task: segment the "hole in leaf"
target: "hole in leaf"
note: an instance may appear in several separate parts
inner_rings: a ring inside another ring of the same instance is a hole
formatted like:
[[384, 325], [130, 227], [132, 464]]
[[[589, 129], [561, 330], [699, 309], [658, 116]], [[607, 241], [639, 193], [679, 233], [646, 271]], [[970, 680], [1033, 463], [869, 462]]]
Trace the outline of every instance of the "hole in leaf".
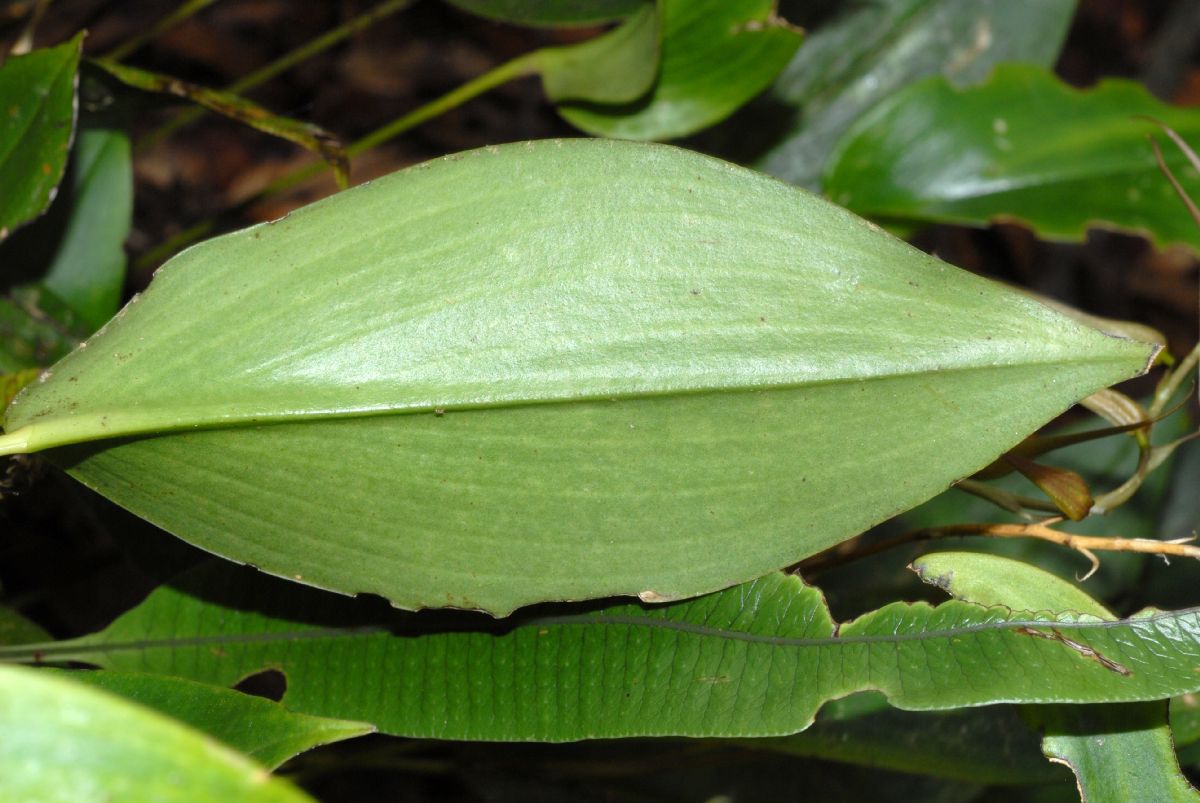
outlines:
[[266, 669], [250, 675], [235, 684], [233, 688], [238, 691], [248, 694], [265, 698], [277, 702], [281, 700], [287, 689], [287, 680], [285, 675], [282, 671], [275, 669]]

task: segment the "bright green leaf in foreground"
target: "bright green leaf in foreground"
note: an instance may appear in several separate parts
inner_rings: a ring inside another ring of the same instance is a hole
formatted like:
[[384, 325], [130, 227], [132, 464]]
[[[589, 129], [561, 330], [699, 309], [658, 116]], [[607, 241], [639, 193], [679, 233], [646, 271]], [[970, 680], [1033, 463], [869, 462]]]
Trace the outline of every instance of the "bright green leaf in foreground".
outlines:
[[[1184, 243], [1200, 251], [1200, 231], [1158, 167], [1148, 136], [1161, 133], [1156, 124], [1138, 115], [1149, 115], [1171, 126], [1186, 139], [1200, 139], [1200, 111], [1164, 105], [1134, 81], [1108, 80], [1087, 91], [1070, 88], [1048, 71], [1025, 65], [1004, 65], [983, 85], [958, 90], [941, 78], [921, 82], [883, 102], [862, 119], [841, 142], [825, 176], [824, 189], [830, 197], [862, 214], [906, 221], [981, 224], [996, 220], [1019, 220], [1049, 239], [1081, 240], [1091, 225], [1147, 234], [1156, 244]], [[1166, 147], [1163, 155], [1187, 188], [1199, 178], [1178, 148]]]
[[781, 573], [698, 599], [665, 605], [616, 604], [588, 609], [554, 607], [500, 622], [475, 614], [439, 612], [403, 613], [319, 592], [216, 561], [163, 587], [100, 633], [63, 643], [4, 648], [0, 656], [9, 660], [78, 660], [112, 668], [166, 673], [224, 686], [269, 666], [288, 679], [283, 702], [291, 711], [374, 722], [383, 732], [436, 738], [557, 741], [642, 735], [742, 736], [791, 734], [808, 726], [822, 703], [863, 689], [879, 689], [897, 708], [939, 710], [1007, 701], [1121, 701], [1157, 699], [1200, 688], [1200, 612], [1194, 610], [1116, 622], [1070, 616], [1051, 619], [953, 601], [939, 605], [895, 603], [837, 627], [817, 590]]
[[824, 165], [837, 140], [863, 114], [911, 82], [930, 75], [942, 75], [958, 86], [984, 79], [995, 64], [1006, 61], [1031, 62], [1049, 67], [1054, 63], [1075, 10], [1075, 0], [1006, 0], [990, 2], [964, 2], [960, 0], [874, 0], [866, 3], [841, 3], [834, 17], [821, 25], [809, 38], [770, 90], [769, 99], [793, 111], [794, 125], [760, 162], [764, 170], [801, 186], [817, 190]]
[[7, 453], [77, 444], [52, 455], [76, 477], [144, 517], [209, 550], [319, 587], [380, 594], [402, 607], [454, 606], [503, 613], [536, 601], [638, 594], [648, 602], [687, 597], [751, 579], [839, 542], [970, 475], [1082, 396], [1143, 371], [1152, 347], [1105, 336], [1014, 292], [929, 257], [817, 197], [752, 172], [668, 146], [576, 139], [520, 144], [450, 156], [332, 197], [280, 220], [210, 241], [179, 255], [110, 325], [12, 402], [0, 448]]
[[163, 713], [213, 737], [269, 768], [274, 768], [301, 752], [320, 745], [351, 738], [371, 732], [375, 729], [368, 724], [293, 713], [276, 702], [229, 689], [170, 676], [132, 672], [91, 671], [74, 671], [63, 676], [107, 691]]
[[156, 712], [56, 674], [19, 667], [0, 667], [0, 750], [0, 782], [5, 800], [74, 803], [97, 800], [200, 803], [309, 801], [307, 797], [232, 750]]
[[517, 24], [553, 26], [574, 25], [593, 25], [622, 18], [653, 4], [652, 0], [448, 0], [454, 5], [479, 15]]
[[643, 140], [679, 138], [718, 122], [766, 88], [799, 47], [803, 34], [775, 15], [775, 0], [659, 0], [663, 19], [661, 63], [654, 86], [646, 96], [624, 105], [567, 103], [559, 105], [560, 114], [570, 123], [593, 135]]
[[[1118, 705], [1064, 706], [1026, 706], [1025, 714], [1043, 735], [1043, 748], [1048, 756], [1068, 765], [1076, 775], [1083, 799], [1091, 803], [1120, 803], [1131, 800], [1194, 801], [1200, 798], [1180, 771], [1166, 719], [1167, 705], [1165, 701]], [[924, 578], [960, 598], [986, 605], [1001, 604], [1015, 610], [1076, 611], [1111, 621], [1116, 617], [1074, 585], [1033, 566], [1006, 558], [983, 554], [946, 552], [927, 555], [913, 562], [915, 570]]]
[[64, 172], [74, 127], [76, 104], [77, 71], [83, 37], [82, 32], [63, 45], [8, 58], [0, 68], [0, 214], [0, 240], [5, 239], [14, 228], [39, 215], [49, 204]]

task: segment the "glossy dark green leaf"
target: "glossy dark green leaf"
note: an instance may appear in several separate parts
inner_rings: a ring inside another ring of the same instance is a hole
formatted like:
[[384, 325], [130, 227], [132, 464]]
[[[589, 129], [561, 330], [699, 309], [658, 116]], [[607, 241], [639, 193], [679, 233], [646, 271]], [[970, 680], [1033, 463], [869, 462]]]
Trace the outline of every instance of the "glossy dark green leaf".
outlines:
[[623, 18], [654, 4], [652, 0], [448, 0], [451, 4], [475, 14], [515, 24], [541, 26], [593, 25]]
[[71, 671], [63, 676], [99, 688], [157, 711], [207, 734], [269, 768], [275, 768], [293, 756], [317, 746], [356, 737], [374, 731], [372, 725], [294, 713], [273, 701], [225, 688], [165, 675], [101, 670], [97, 671]]
[[293, 802], [312, 801], [290, 785], [269, 775], [266, 770], [216, 741], [154, 711], [54, 673], [20, 667], [0, 666], [0, 783], [6, 800], [46, 803], [78, 803], [82, 801], [155, 801], [161, 803]]
[[799, 46], [803, 35], [776, 15], [774, 0], [659, 0], [662, 17], [661, 64], [654, 85], [646, 96], [626, 105], [568, 103], [559, 105], [559, 111], [569, 123], [593, 135], [643, 140], [675, 139], [719, 122], [768, 86]]
[[[1090, 803], [1120, 803], [1127, 800], [1194, 801], [1200, 798], [1179, 769], [1166, 719], [1167, 705], [1164, 701], [1121, 705], [1083, 706], [1030, 706], [1025, 709], [1026, 716], [1043, 734], [1043, 748], [1047, 756], [1068, 765], [1076, 775], [1082, 798]], [[1112, 621], [1114, 615], [1078, 588], [1031, 565], [991, 555], [943, 552], [925, 556], [914, 562], [914, 569], [928, 582], [932, 582], [958, 598], [968, 599], [984, 605], [1004, 605], [1015, 610], [1078, 611]], [[1099, 653], [1094, 660], [1104, 660]]]
[[157, 524], [211, 551], [325, 588], [381, 594], [401, 607], [455, 606], [504, 613], [536, 601], [637, 594], [649, 602], [683, 598], [744, 581], [813, 554], [929, 497], [975, 470], [1084, 395], [1143, 371], [1153, 348], [1103, 335], [1012, 291], [939, 262], [814, 196], [729, 164], [670, 147], [594, 139], [517, 144], [448, 157], [335, 196], [277, 221], [208, 242], [179, 256], [113, 322], [9, 405], [1, 452], [76, 445], [53, 455], [78, 478]]
[[[862, 214], [922, 222], [941, 221], [981, 225], [996, 220], [1017, 220], [1030, 225], [1038, 234], [1052, 239], [1081, 240], [1091, 225], [1146, 234], [1157, 244], [1183, 243], [1200, 250], [1200, 231], [1158, 166], [1148, 137], [1161, 133], [1156, 124], [1139, 116], [1148, 115], [1163, 121], [1187, 139], [1200, 142], [1200, 111], [1169, 106], [1153, 98], [1139, 83], [1111, 79], [1082, 92], [1061, 82], [1049, 72], [1030, 65], [1004, 65], [984, 84], [960, 90], [939, 77], [918, 83], [884, 101], [862, 118], [840, 143], [823, 181], [826, 194]], [[1187, 189], [1200, 179], [1177, 148], [1165, 147], [1164, 155]]]
[[97, 329], [119, 309], [125, 274], [126, 259], [123, 246], [131, 227], [133, 182], [129, 138], [123, 131], [103, 128], [82, 128], [75, 144], [72, 170], [71, 207], [61, 240], [42, 284], [73, 309], [89, 332]]
[[0, 240], [5, 239], [15, 228], [42, 213], [53, 199], [55, 190], [64, 172], [74, 128], [76, 109], [77, 70], [84, 33], [61, 45], [7, 58], [0, 67], [0, 189]]
[[867, 3], [842, 3], [836, 16], [816, 30], [772, 87], [769, 98], [795, 113], [794, 127], [778, 141], [760, 163], [767, 172], [814, 190], [835, 143], [855, 120], [911, 82], [930, 75], [940, 74], [960, 85], [982, 80], [998, 62], [1019, 61], [1053, 65], [1076, 7], [1073, 0], [874, 0]]
[[[879, 689], [897, 708], [940, 710], [1006, 701], [1119, 701], [1157, 699], [1200, 688], [1194, 668], [1200, 649], [1200, 612], [1193, 610], [1113, 623], [1070, 615], [1051, 619], [953, 601], [935, 607], [899, 602], [836, 626], [818, 590], [777, 572], [751, 583], [689, 601], [657, 606], [630, 604], [539, 610], [500, 623], [475, 613], [403, 613], [348, 600], [215, 562], [154, 591], [146, 601], [96, 634], [63, 643], [0, 648], [5, 660], [76, 660], [118, 669], [165, 673], [223, 686], [268, 667], [279, 670], [288, 680], [283, 703], [292, 711], [373, 722], [385, 733], [438, 738], [553, 741], [652, 735], [729, 736], [785, 735], [804, 729], [825, 701], [865, 689]], [[1058, 632], [1080, 648], [1051, 637]]]

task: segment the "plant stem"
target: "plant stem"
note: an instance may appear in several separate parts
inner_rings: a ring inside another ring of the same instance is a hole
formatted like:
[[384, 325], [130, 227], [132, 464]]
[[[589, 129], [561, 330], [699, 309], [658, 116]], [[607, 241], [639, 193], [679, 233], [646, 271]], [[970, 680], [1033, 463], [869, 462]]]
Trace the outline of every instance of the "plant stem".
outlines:
[[[429, 120], [447, 112], [478, 96], [511, 80], [536, 73], [538, 66], [538, 51], [513, 59], [466, 83], [437, 99], [379, 128], [347, 146], [345, 150], [347, 155], [352, 157], [385, 143]], [[315, 162], [269, 184], [254, 197], [255, 201], [286, 190], [327, 169], [327, 165], [321, 162]]]
[[[455, 108], [496, 87], [515, 79], [535, 74], [539, 67], [540, 51], [534, 51], [511, 60], [460, 86], [448, 93], [379, 128], [347, 146], [344, 151], [348, 157], [355, 156], [393, 139], [427, 121]], [[210, 233], [216, 228], [219, 218], [214, 217], [196, 224], [140, 257], [135, 264], [135, 270], [143, 270], [160, 262]], [[323, 162], [315, 162], [277, 179], [252, 196], [236, 204], [229, 212], [243, 211], [259, 201], [287, 190], [327, 169], [328, 165]]]
[[163, 18], [146, 30], [114, 48], [104, 55], [104, 58], [114, 61], [118, 61], [128, 56], [158, 36], [213, 4], [217, 0], [187, 0], [174, 11]]
[[[415, 0], [385, 0], [367, 11], [322, 34], [226, 87], [225, 91], [234, 94], [239, 94], [258, 86], [327, 49], [378, 21], [411, 5]], [[192, 123], [207, 113], [206, 109], [196, 107], [182, 112], [139, 139], [134, 148], [140, 150], [153, 146], [174, 132]]]

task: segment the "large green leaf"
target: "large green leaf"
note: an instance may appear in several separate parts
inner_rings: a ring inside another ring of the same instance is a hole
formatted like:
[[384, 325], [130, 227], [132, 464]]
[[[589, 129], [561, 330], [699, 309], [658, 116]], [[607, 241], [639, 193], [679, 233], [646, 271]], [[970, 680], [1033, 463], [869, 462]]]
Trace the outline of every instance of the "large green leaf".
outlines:
[[0, 240], [5, 239], [14, 228], [39, 215], [49, 204], [64, 172], [74, 128], [76, 101], [77, 71], [84, 33], [80, 33], [63, 45], [8, 58], [0, 67], [0, 189]]
[[[1090, 225], [1144, 233], [1160, 245], [1183, 243], [1200, 250], [1200, 231], [1158, 166], [1148, 137], [1160, 129], [1141, 115], [1160, 119], [1187, 139], [1200, 140], [1200, 111], [1164, 105], [1134, 81], [1108, 80], [1087, 91], [1074, 89], [1039, 67], [1012, 64], [1001, 66], [985, 84], [959, 90], [940, 77], [920, 82], [884, 101], [861, 119], [839, 144], [823, 181], [827, 195], [862, 214], [908, 221], [982, 224], [999, 219], [1024, 221], [1045, 237], [1081, 241]], [[1173, 145], [1163, 151], [1168, 163], [1189, 187], [1200, 177]]]
[[0, 782], [5, 800], [74, 803], [85, 801], [240, 801], [310, 801], [309, 797], [268, 774], [264, 769], [212, 739], [158, 713], [59, 675], [21, 667], [0, 666]]
[[624, 105], [604, 105], [605, 98], [596, 98], [600, 103], [565, 103], [558, 110], [569, 123], [593, 135], [643, 140], [677, 138], [697, 131], [725, 118], [768, 86], [800, 45], [802, 34], [775, 15], [775, 0], [660, 0], [662, 31], [661, 63], [654, 85], [646, 96]]
[[170, 676], [132, 672], [94, 671], [71, 671], [66, 677], [107, 691], [163, 713], [213, 737], [269, 768], [275, 768], [291, 757], [317, 746], [355, 737], [374, 731], [372, 725], [294, 713], [273, 701], [229, 689]]
[[836, 543], [970, 475], [1081, 396], [1142, 371], [1152, 348], [1100, 334], [1007, 289], [939, 262], [818, 198], [752, 172], [672, 147], [577, 139], [521, 144], [451, 156], [333, 197], [277, 221], [211, 241], [179, 255], [111, 324], [11, 403], [0, 452], [79, 444], [53, 455], [77, 477], [133, 511], [207, 549], [327, 589], [381, 594], [401, 607], [452, 606], [506, 613], [532, 601], [637, 594], [650, 602], [685, 597], [753, 578]]
[[590, 609], [550, 608], [499, 622], [478, 614], [446, 612], [403, 613], [305, 588], [216, 561], [165, 586], [99, 633], [64, 643], [0, 648], [5, 660], [78, 660], [117, 669], [157, 672], [225, 685], [266, 668], [278, 669], [288, 680], [283, 703], [292, 711], [371, 722], [387, 733], [440, 738], [555, 741], [642, 735], [741, 736], [789, 734], [806, 728], [823, 702], [865, 689], [880, 689], [897, 708], [938, 710], [1008, 701], [1121, 701], [1158, 699], [1200, 688], [1194, 669], [1200, 650], [1197, 609], [1115, 622], [1068, 615], [1052, 619], [952, 601], [939, 605], [896, 603], [839, 626], [833, 621], [819, 591], [779, 572], [715, 594], [667, 605], [615, 604]]
[[62, 237], [42, 284], [75, 311], [88, 331], [94, 331], [110, 318], [120, 306], [126, 264], [124, 241], [131, 228], [133, 181], [129, 138], [123, 131], [106, 128], [86, 128], [82, 126], [74, 150], [73, 179], [71, 190], [71, 207]]
[[[1026, 715], [1044, 735], [1043, 748], [1047, 756], [1070, 767], [1077, 777], [1083, 799], [1091, 803], [1120, 803], [1131, 800], [1194, 801], [1200, 798], [1179, 769], [1166, 719], [1166, 702], [1092, 706], [1029, 706]], [[920, 576], [956, 596], [987, 605], [1003, 604], [1012, 609], [1078, 611], [1110, 621], [1116, 617], [1074, 585], [1030, 565], [992, 555], [947, 552], [928, 555], [913, 563]]]
[[796, 112], [794, 125], [760, 162], [766, 171], [797, 184], [815, 189], [827, 158], [837, 140], [858, 117], [914, 80], [938, 73], [961, 85], [983, 79], [999, 61], [1026, 61], [1048, 66], [1053, 65], [1075, 9], [1075, 0], [874, 0], [868, 3], [843, 3], [837, 15], [815, 31], [771, 88], [770, 99]]
[[481, 16], [519, 24], [545, 26], [578, 25], [592, 25], [626, 17], [648, 5], [652, 5], [652, 0], [448, 0], [451, 4]]

